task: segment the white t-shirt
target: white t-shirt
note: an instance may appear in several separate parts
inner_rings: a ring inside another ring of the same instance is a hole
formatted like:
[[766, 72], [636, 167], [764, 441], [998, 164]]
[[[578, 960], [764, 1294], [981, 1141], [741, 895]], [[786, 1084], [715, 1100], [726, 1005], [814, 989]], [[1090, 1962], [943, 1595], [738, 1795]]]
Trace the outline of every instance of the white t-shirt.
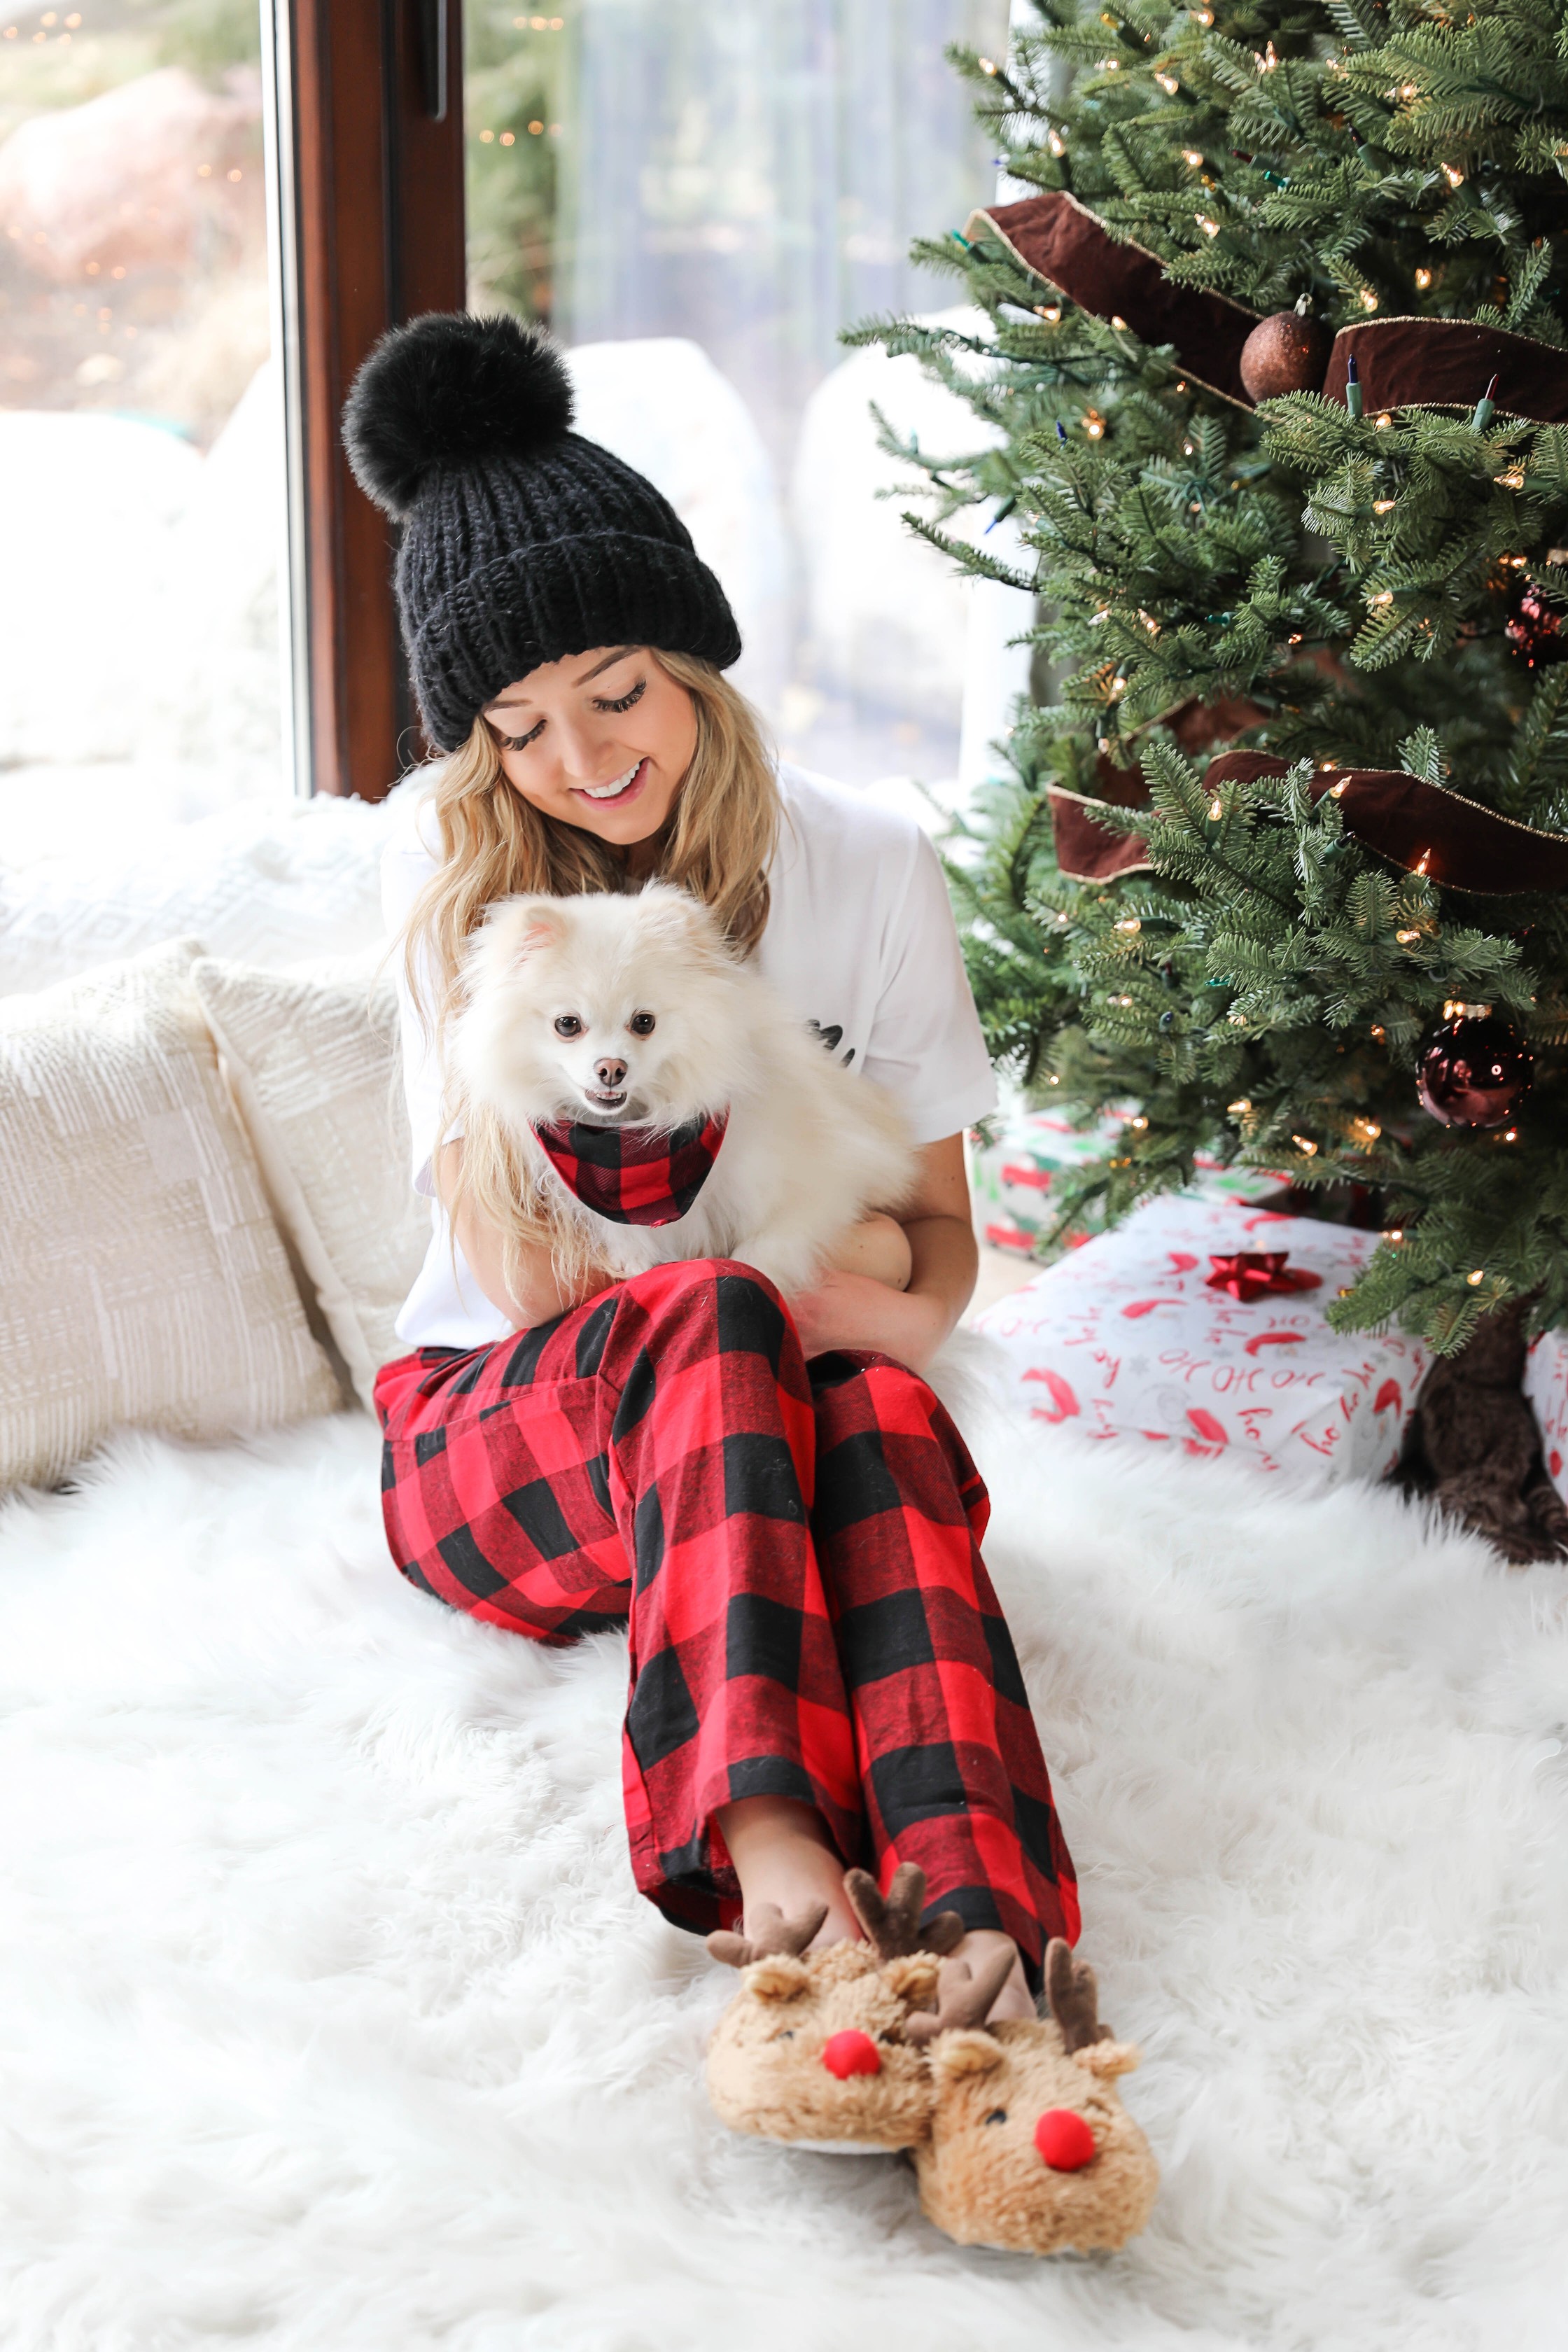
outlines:
[[[887, 1086], [902, 1106], [921, 1145], [958, 1132], [994, 1108], [997, 1094], [964, 970], [942, 869], [931, 843], [913, 820], [786, 764], [777, 771], [784, 817], [769, 876], [771, 913], [755, 957], [760, 970], [844, 1065]], [[411, 1119], [415, 1188], [432, 1198], [432, 1246], [395, 1328], [406, 1347], [475, 1348], [508, 1335], [510, 1322], [482, 1293], [458, 1252], [455, 1267], [445, 1213], [433, 1193], [431, 1148], [440, 1113], [441, 1072], [404, 978], [400, 953], [392, 959], [399, 992], [404, 1083]], [[438, 861], [438, 836], [428, 795], [412, 803], [382, 856], [383, 908], [389, 932], [395, 938]]]

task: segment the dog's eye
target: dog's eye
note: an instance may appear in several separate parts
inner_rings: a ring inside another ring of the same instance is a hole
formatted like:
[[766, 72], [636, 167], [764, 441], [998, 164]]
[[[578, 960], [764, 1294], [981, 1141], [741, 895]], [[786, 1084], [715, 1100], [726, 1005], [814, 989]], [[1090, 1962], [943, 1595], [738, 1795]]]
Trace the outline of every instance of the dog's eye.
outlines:
[[645, 1037], [653, 1033], [656, 1026], [656, 1017], [650, 1013], [645, 1011], [633, 1013], [626, 1025], [633, 1034]]
[[997, 2107], [989, 2112], [984, 2118], [984, 2122], [987, 2125], [1006, 2123], [1007, 2117], [1007, 2109], [1001, 2107]]
[[575, 1038], [583, 1033], [584, 1024], [577, 1015], [563, 1014], [556, 1018], [553, 1025], [557, 1034], [565, 1039]]

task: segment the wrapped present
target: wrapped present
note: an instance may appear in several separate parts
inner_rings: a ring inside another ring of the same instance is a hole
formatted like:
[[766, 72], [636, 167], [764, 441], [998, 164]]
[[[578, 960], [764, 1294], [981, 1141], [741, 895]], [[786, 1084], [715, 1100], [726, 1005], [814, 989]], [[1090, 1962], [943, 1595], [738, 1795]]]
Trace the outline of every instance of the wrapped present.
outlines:
[[[1048, 1244], [1043, 1240], [1057, 1214], [1050, 1196], [1064, 1179], [1114, 1151], [1137, 1108], [1131, 1104], [1103, 1116], [1086, 1129], [1078, 1129], [1067, 1111], [1014, 1109], [1004, 1114], [990, 1142], [972, 1141], [971, 1177], [977, 1236], [993, 1246], [1047, 1262], [1079, 1246], [1104, 1229], [1103, 1208], [1098, 1201], [1088, 1203], [1072, 1226]], [[1277, 1192], [1289, 1180], [1266, 1171], [1223, 1167], [1218, 1160], [1200, 1153], [1190, 1197], [1256, 1202]]]
[[1521, 1386], [1540, 1427], [1545, 1467], [1559, 1494], [1568, 1501], [1568, 1330], [1550, 1330], [1531, 1345]]
[[[1045, 1254], [1042, 1237], [1055, 1219], [1050, 1195], [1063, 1177], [1107, 1155], [1120, 1138], [1124, 1121], [1121, 1113], [1101, 1118], [1081, 1132], [1068, 1117], [1057, 1113], [1017, 1110], [1003, 1117], [991, 1141], [972, 1143], [970, 1171], [976, 1231], [981, 1240], [1025, 1257]], [[1082, 1218], [1050, 1247], [1052, 1256], [1080, 1245], [1104, 1226], [1098, 1203], [1089, 1203]]]
[[1171, 1196], [1145, 1204], [1113, 1232], [1093, 1239], [983, 1312], [974, 1323], [1003, 1352], [1013, 1393], [1041, 1422], [1072, 1425], [1092, 1438], [1135, 1437], [1203, 1455], [1235, 1454], [1270, 1471], [1292, 1469], [1375, 1480], [1393, 1466], [1429, 1356], [1422, 1342], [1402, 1333], [1338, 1335], [1323, 1310], [1370, 1259], [1377, 1235], [1315, 1220], [1292, 1218], [1237, 1203]]

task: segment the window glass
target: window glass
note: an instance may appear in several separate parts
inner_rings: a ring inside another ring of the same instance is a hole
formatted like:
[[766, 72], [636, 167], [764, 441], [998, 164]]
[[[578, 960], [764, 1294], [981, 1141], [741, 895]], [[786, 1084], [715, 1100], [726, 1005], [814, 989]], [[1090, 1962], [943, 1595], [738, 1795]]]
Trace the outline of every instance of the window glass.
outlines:
[[81, 0], [81, 5], [0, 16], [0, 460], [7, 556], [0, 576], [0, 858], [23, 856], [286, 789], [278, 578], [285, 520], [283, 428], [271, 331], [258, 0]]
[[900, 773], [943, 779], [956, 769], [970, 593], [943, 559], [910, 541], [884, 489], [909, 473], [878, 448], [872, 402], [926, 446], [973, 446], [974, 421], [906, 361], [842, 349], [839, 330], [873, 314], [942, 309], [951, 285], [907, 260], [913, 236], [942, 236], [994, 193], [995, 170], [944, 49], [953, 40], [1000, 52], [1006, 0], [566, 0], [548, 16], [469, 0], [465, 17], [470, 308], [508, 307], [549, 322], [572, 350], [582, 428], [648, 472], [675, 504], [731, 594], [747, 646], [736, 677], [761, 705], [786, 753], [853, 782]]

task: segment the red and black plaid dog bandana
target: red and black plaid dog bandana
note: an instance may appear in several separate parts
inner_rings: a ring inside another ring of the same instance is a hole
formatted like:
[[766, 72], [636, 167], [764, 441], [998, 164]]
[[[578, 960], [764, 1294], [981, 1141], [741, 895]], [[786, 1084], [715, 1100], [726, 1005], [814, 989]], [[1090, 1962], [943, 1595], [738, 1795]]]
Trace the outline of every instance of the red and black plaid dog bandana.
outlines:
[[726, 1115], [700, 1118], [677, 1129], [602, 1128], [578, 1122], [533, 1123], [533, 1131], [561, 1179], [586, 1207], [609, 1221], [640, 1226], [657, 1226], [675, 1223], [689, 1210], [711, 1170], [727, 1129]]

